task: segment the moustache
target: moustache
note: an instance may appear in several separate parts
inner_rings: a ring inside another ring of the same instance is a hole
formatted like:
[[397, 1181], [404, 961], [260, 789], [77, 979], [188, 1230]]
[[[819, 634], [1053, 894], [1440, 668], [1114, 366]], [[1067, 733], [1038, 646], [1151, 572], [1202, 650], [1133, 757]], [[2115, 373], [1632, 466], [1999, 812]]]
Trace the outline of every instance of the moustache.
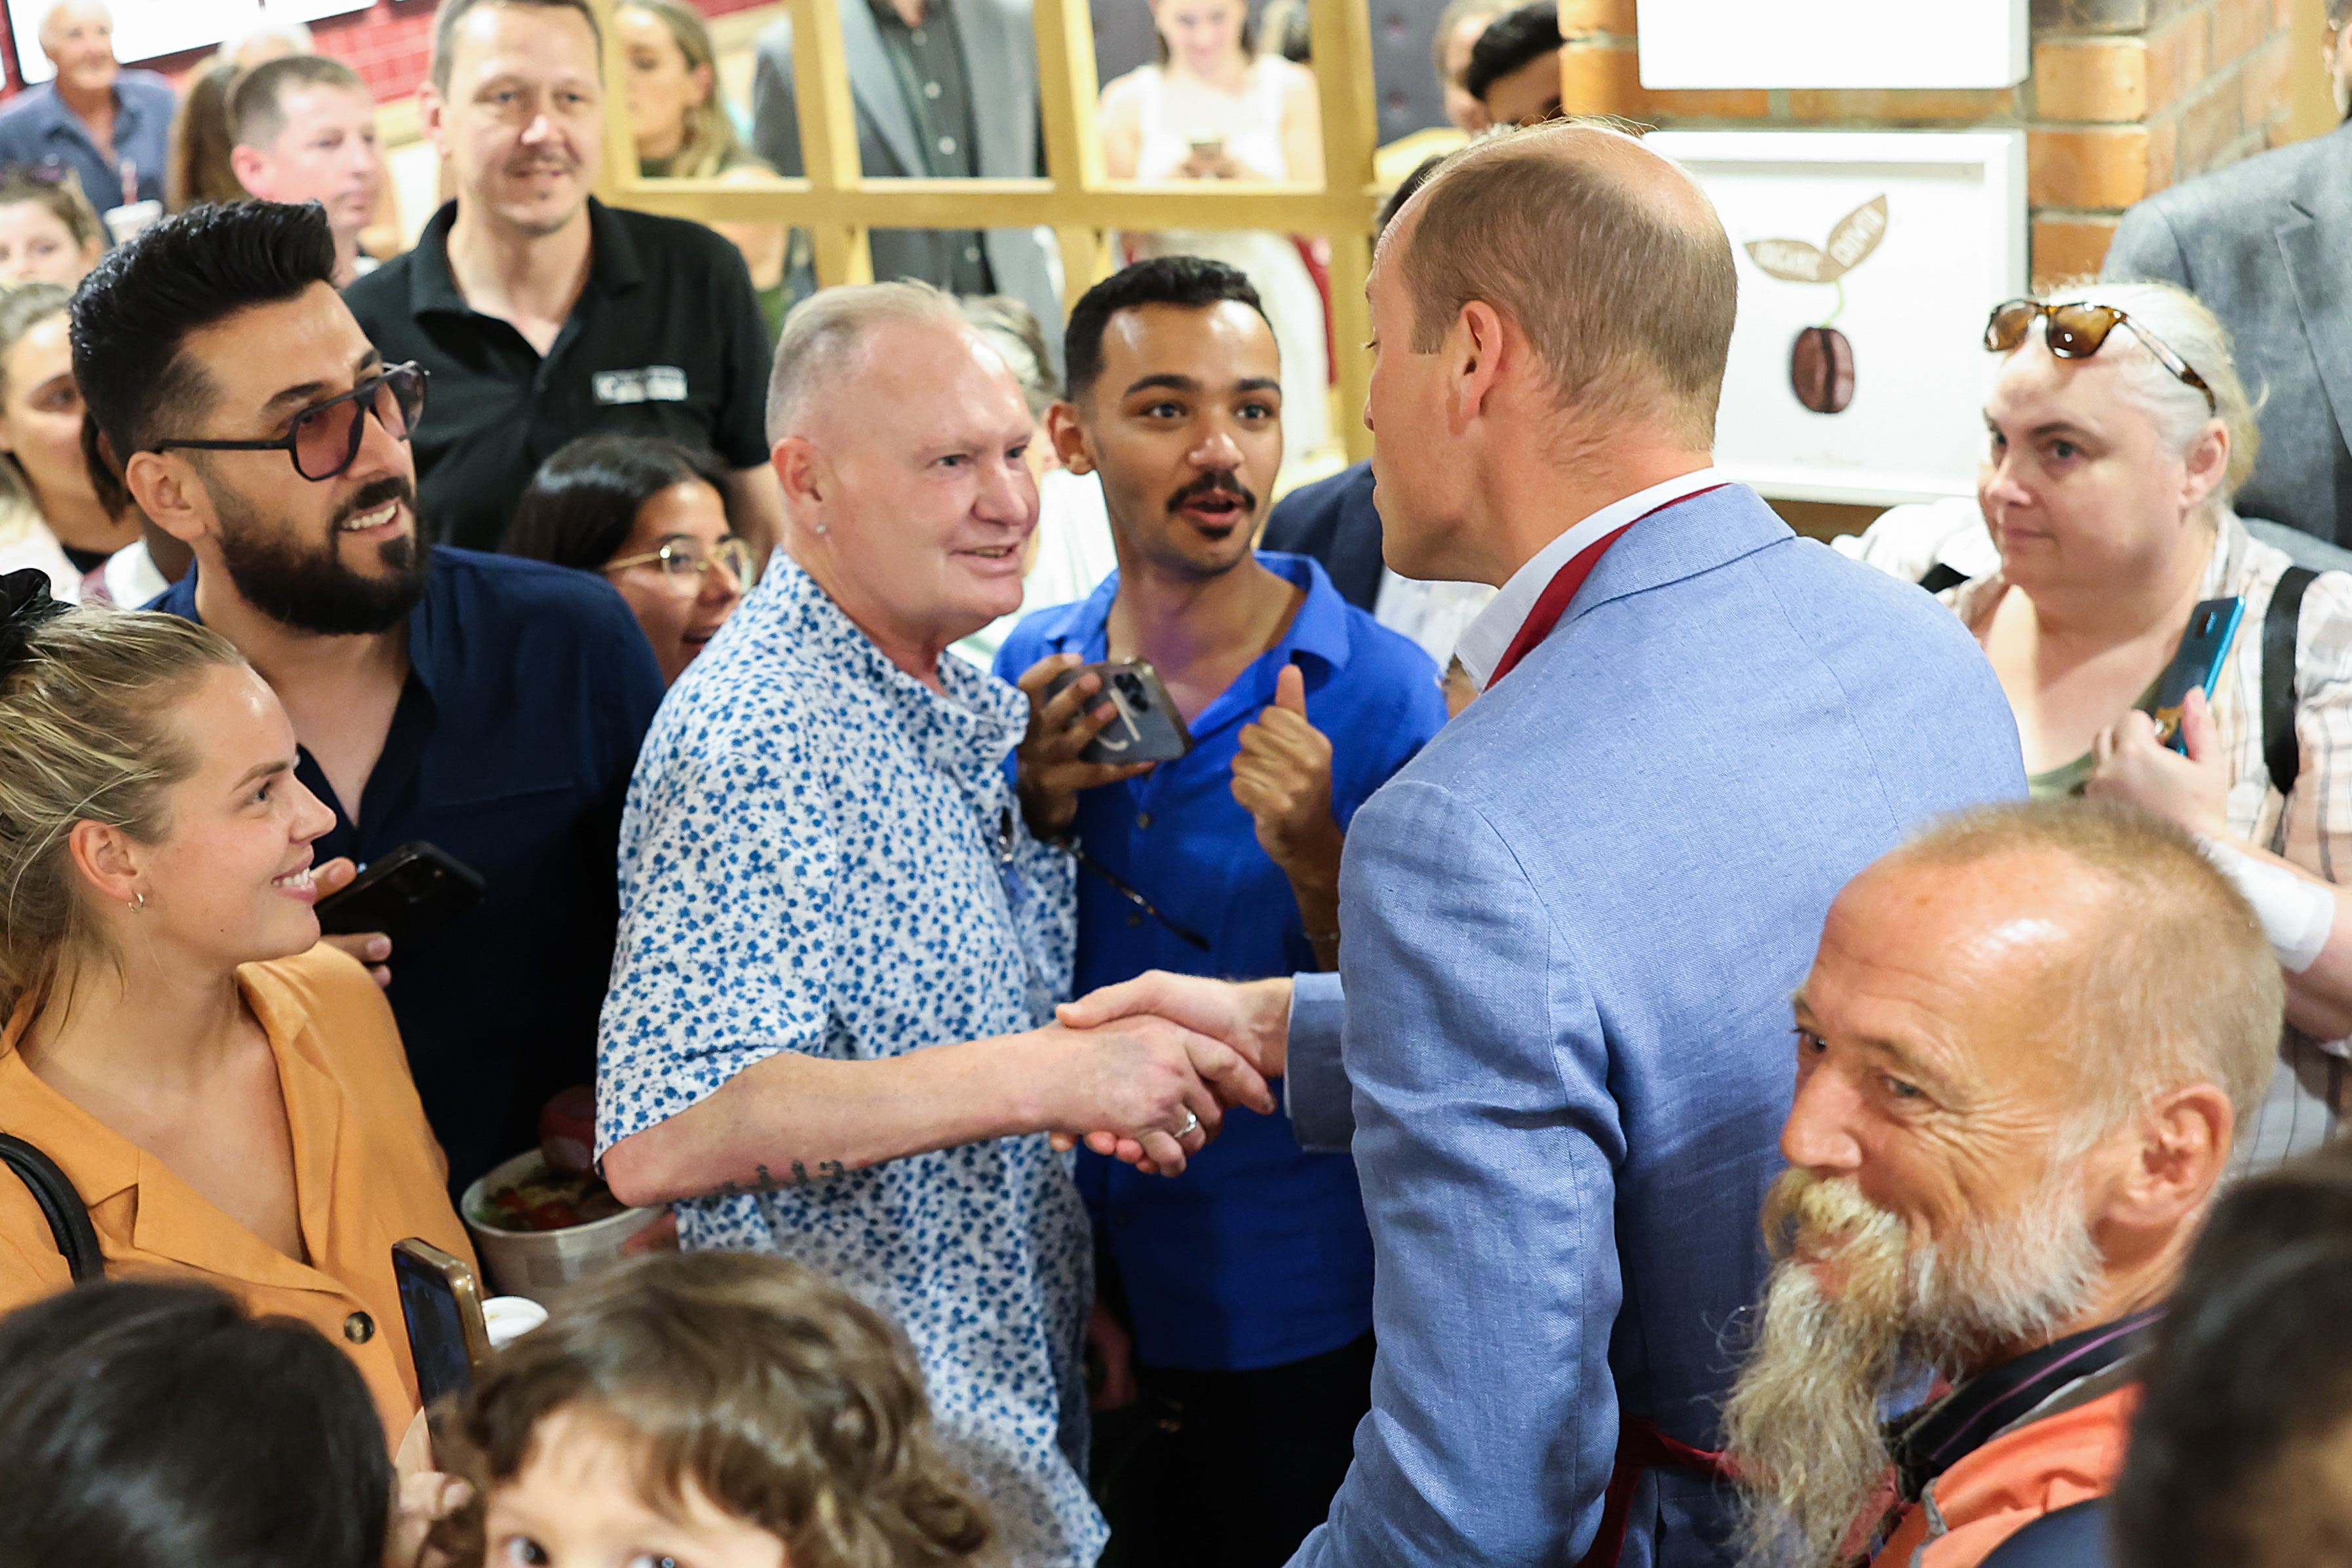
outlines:
[[1182, 487], [1170, 498], [1169, 510], [1176, 512], [1193, 501], [1214, 496], [1228, 496], [1238, 502], [1244, 511], [1255, 512], [1258, 505], [1258, 497], [1240, 483], [1231, 471], [1223, 471], [1206, 475]]
[[1785, 1170], [1768, 1192], [1762, 1218], [1768, 1251], [1776, 1263], [1801, 1262], [1831, 1268], [1841, 1276], [1853, 1304], [1873, 1312], [1895, 1311], [1901, 1303], [1910, 1229], [1900, 1217], [1870, 1202], [1852, 1179], [1823, 1180], [1801, 1169]]

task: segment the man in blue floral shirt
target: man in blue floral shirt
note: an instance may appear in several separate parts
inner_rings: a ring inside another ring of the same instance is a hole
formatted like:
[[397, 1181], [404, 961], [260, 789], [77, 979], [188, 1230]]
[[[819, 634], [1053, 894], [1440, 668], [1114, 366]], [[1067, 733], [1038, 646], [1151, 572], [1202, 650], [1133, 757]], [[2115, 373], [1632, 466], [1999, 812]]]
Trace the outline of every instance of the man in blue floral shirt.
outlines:
[[1163, 1167], [1179, 1171], [1219, 1124], [1218, 1096], [1272, 1111], [1267, 1086], [1223, 1047], [1170, 1025], [1078, 1033], [1050, 1021], [1070, 979], [1073, 891], [1067, 861], [1027, 834], [1003, 768], [1029, 721], [1020, 694], [944, 654], [950, 644], [1019, 604], [1022, 549], [1038, 510], [1024, 453], [1031, 422], [1014, 377], [942, 293], [904, 282], [825, 292], [796, 310], [780, 345], [768, 418], [789, 526], [766, 577], [666, 700], [639, 759], [622, 833], [622, 932], [601, 1034], [598, 1144], [607, 1178], [625, 1202], [676, 1202], [686, 1245], [777, 1251], [844, 1281], [896, 1319], [915, 1345], [941, 1435], [994, 1507], [1012, 1563], [1091, 1564], [1106, 1534], [1082, 1479], [1086, 1408], [1077, 1355], [1092, 1286], [1086, 1218], [1067, 1169], [1045, 1136], [1113, 1125], [1132, 1131]]

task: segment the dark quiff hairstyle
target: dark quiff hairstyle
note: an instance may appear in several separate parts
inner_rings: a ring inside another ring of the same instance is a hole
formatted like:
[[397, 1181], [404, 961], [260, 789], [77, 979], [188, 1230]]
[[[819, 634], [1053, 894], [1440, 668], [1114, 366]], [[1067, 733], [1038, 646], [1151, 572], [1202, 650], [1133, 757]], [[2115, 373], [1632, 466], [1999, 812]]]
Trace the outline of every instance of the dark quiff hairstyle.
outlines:
[[[1655, 419], [1695, 449], [1711, 447], [1737, 306], [1737, 277], [1730, 243], [1711, 205], [1693, 183], [1651, 190], [1624, 172], [1618, 154], [1644, 159], [1621, 121], [1570, 119], [1481, 139], [1447, 160], [1411, 204], [1412, 223], [1382, 236], [1381, 266], [1400, 265], [1412, 315], [1411, 349], [1423, 355], [1439, 350], [1467, 304], [1480, 300], [1517, 324], [1549, 376], [1558, 404], [1621, 417]], [[1670, 182], [1680, 172], [1659, 159]]]
[[251, 1318], [225, 1292], [204, 1283], [110, 1281], [58, 1293], [0, 1320], [0, 1474], [6, 1477], [7, 1504], [0, 1510], [0, 1563], [89, 1568], [381, 1568], [393, 1482], [382, 1424], [362, 1376], [348, 1356], [303, 1322], [286, 1317]]
[[603, 53], [603, 34], [595, 13], [588, 0], [443, 0], [435, 15], [430, 81], [436, 92], [446, 98], [449, 90], [454, 61], [453, 43], [457, 29], [466, 16], [483, 5], [501, 5], [572, 12], [584, 19], [595, 41], [600, 60]]
[[2124, 1470], [2110, 1503], [2120, 1561], [2139, 1568], [2290, 1568], [2352, 1561], [2352, 1495], [2344, 1461], [2352, 1452], [2352, 1347], [2342, 1328], [2352, 1317], [2352, 1145], [2339, 1143], [2238, 1186], [2217, 1205], [2188, 1262], [2147, 1363]]
[[518, 503], [503, 546], [505, 553], [594, 571], [614, 559], [631, 532], [640, 508], [655, 496], [677, 485], [700, 482], [725, 496], [726, 469], [717, 456], [664, 438], [596, 434], [572, 440], [544, 461]]
[[112, 463], [100, 463], [118, 476], [128, 458], [161, 438], [190, 435], [208, 412], [216, 390], [202, 370], [182, 353], [187, 338], [251, 307], [292, 300], [318, 283], [333, 287], [335, 240], [321, 205], [246, 202], [200, 207], [166, 218], [130, 243], [108, 252], [75, 294], [71, 309], [73, 367], [95, 434], [110, 449]]
[[433, 1542], [462, 1563], [481, 1562], [488, 1496], [529, 1465], [543, 1423], [561, 1411], [618, 1426], [636, 1450], [639, 1494], [654, 1507], [680, 1507], [689, 1486], [722, 1511], [782, 1539], [793, 1568], [947, 1568], [977, 1561], [993, 1534], [981, 1502], [938, 1448], [912, 1350], [881, 1315], [803, 1266], [765, 1255], [711, 1251], [647, 1255], [566, 1290], [549, 1322], [501, 1352], [483, 1369], [457, 1411], [438, 1457], [474, 1485], [474, 1500], [436, 1529]]
[[343, 62], [317, 55], [292, 55], [267, 61], [247, 72], [230, 88], [226, 112], [229, 144], [266, 150], [276, 141], [287, 125], [284, 100], [288, 92], [309, 87], [328, 87], [366, 93], [365, 82]]
[[1552, 0], [1538, 0], [1499, 16], [1488, 25], [1474, 46], [1465, 75], [1464, 88], [1471, 96], [1484, 103], [1493, 84], [1544, 56], [1555, 54], [1565, 43], [1558, 23], [1558, 8]]
[[1246, 305], [1265, 319], [1265, 310], [1255, 288], [1243, 272], [1223, 262], [1189, 256], [1154, 257], [1130, 265], [1087, 290], [1071, 311], [1065, 336], [1065, 362], [1069, 397], [1080, 400], [1089, 394], [1103, 368], [1102, 341], [1110, 319], [1124, 310], [1163, 305], [1200, 310], [1227, 301]]

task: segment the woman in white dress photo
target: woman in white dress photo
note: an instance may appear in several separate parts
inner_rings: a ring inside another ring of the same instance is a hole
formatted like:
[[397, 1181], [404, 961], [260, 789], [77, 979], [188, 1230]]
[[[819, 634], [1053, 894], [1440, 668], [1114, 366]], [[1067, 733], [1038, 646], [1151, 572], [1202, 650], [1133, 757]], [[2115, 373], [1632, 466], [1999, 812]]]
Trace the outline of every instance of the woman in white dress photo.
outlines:
[[[1310, 70], [1276, 56], [1255, 56], [1245, 0], [1154, 0], [1151, 8], [1162, 57], [1113, 80], [1103, 91], [1098, 116], [1107, 173], [1116, 179], [1320, 183], [1323, 178], [1316, 82]], [[1225, 262], [1244, 272], [1259, 293], [1281, 350], [1285, 445], [1292, 462], [1317, 452], [1330, 443], [1329, 364], [1322, 297], [1292, 235], [1264, 231], [1184, 231], [1124, 236], [1130, 256], [1195, 255]]]

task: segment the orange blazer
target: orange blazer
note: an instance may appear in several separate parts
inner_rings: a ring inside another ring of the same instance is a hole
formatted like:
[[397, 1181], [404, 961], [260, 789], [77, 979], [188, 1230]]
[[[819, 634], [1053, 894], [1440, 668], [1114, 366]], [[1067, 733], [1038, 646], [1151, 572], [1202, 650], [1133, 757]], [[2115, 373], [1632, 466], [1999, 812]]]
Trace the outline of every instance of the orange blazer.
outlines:
[[[292, 1316], [310, 1323], [352, 1355], [368, 1384], [392, 1443], [397, 1443], [419, 1406], [418, 1389], [390, 1261], [394, 1242], [418, 1236], [473, 1263], [471, 1243], [446, 1193], [446, 1165], [422, 1112], [390, 1008], [361, 965], [324, 944], [298, 957], [241, 966], [236, 978], [276, 1056], [290, 1134], [300, 1228], [310, 1262], [299, 1262], [269, 1247], [201, 1197], [157, 1158], [111, 1130], [37, 1077], [16, 1049], [32, 1013], [22, 1005], [0, 1034], [0, 1129], [35, 1144], [59, 1165], [88, 1206], [111, 1279], [152, 1272], [197, 1274], [230, 1291], [256, 1313]], [[13, 1175], [0, 1170], [0, 1312], [67, 1287], [71, 1277], [36, 1202]]]

